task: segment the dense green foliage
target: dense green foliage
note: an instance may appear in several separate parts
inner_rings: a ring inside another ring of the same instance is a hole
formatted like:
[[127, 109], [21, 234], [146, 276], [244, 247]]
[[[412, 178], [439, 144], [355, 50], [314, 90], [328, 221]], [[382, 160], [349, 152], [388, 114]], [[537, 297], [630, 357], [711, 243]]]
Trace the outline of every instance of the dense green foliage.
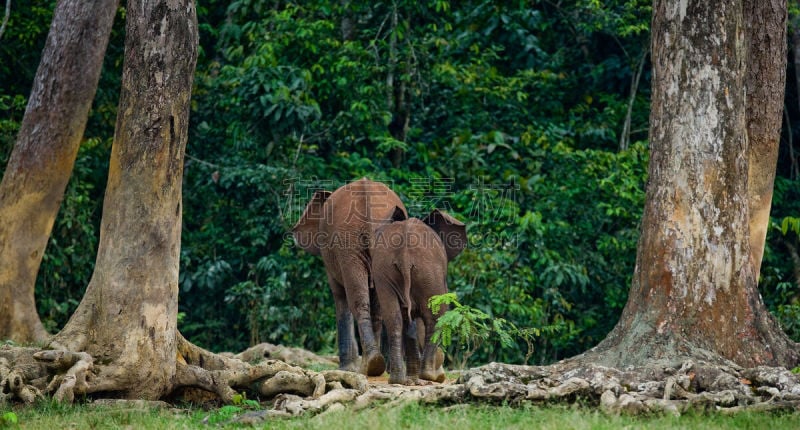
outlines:
[[[201, 38], [184, 181], [184, 223], [180, 281], [181, 331], [191, 340], [214, 350], [239, 350], [261, 340], [332, 352], [335, 338], [334, 311], [321, 260], [295, 248], [287, 234], [315, 188], [331, 189], [363, 176], [387, 182], [404, 199], [412, 215], [423, 215], [434, 207], [444, 208], [469, 225], [470, 247], [450, 265], [450, 288], [464, 305], [540, 335], [516, 338], [509, 347], [489, 336], [471, 358], [475, 363], [490, 360], [548, 362], [581, 352], [599, 342], [614, 325], [626, 301], [633, 268], [646, 179], [649, 96], [648, 32], [651, 2], [642, 0], [535, 2], [495, 1], [310, 1], [214, 0], [198, 2]], [[124, 10], [120, 11], [83, 146], [36, 285], [40, 313], [48, 328], [56, 331], [74, 309], [91, 274], [122, 59]], [[798, 233], [780, 228], [785, 217], [800, 217], [800, 188], [796, 164], [800, 146], [791, 139], [800, 123], [796, 87], [787, 86], [788, 126], [785, 130], [774, 200], [774, 222], [762, 271], [762, 292], [791, 335], [800, 339], [799, 277]], [[0, 48], [0, 153], [4, 161], [13, 143], [52, 12], [52, 2], [16, 3]]]

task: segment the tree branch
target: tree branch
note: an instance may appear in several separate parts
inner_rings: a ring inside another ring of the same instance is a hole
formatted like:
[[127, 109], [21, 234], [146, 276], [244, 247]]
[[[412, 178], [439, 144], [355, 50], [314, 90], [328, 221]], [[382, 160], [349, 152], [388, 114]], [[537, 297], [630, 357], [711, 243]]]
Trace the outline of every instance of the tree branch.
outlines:
[[794, 152], [794, 145], [792, 127], [790, 118], [788, 113], [788, 109], [786, 105], [784, 105], [784, 116], [786, 125], [787, 135], [787, 144], [789, 152], [790, 166], [790, 179], [795, 179], [800, 177], [800, 169], [798, 166], [798, 160]]
[[637, 71], [633, 77], [632, 75], [631, 88], [627, 108], [626, 116], [619, 142], [619, 150], [622, 151], [627, 149], [629, 145], [631, 132], [630, 130], [632, 118], [632, 112], [639, 84], [646, 60], [649, 54], [649, 48], [644, 48], [638, 64]]
[[4, 17], [2, 23], [1, 25], [0, 23], [0, 39], [2, 39], [2, 37], [7, 26], [8, 21], [10, 17], [10, 14], [11, 0], [6, 0], [5, 10]]

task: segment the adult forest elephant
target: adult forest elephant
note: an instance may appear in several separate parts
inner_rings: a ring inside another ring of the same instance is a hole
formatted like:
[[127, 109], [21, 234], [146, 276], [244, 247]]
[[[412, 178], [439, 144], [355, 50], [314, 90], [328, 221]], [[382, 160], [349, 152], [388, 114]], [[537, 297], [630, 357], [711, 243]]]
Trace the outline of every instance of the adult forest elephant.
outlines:
[[398, 196], [384, 184], [363, 179], [342, 186], [333, 192], [317, 191], [307, 205], [303, 214], [292, 230], [296, 244], [301, 248], [315, 255], [321, 255], [325, 266], [329, 285], [335, 301], [340, 369], [357, 371], [358, 348], [355, 339], [353, 324], [354, 316], [358, 329], [361, 343], [362, 357], [360, 372], [372, 376], [382, 375], [386, 367], [378, 343], [381, 324], [377, 301], [371, 288], [369, 245], [377, 229], [383, 225], [390, 223], [396, 207], [405, 214], [406, 210]]

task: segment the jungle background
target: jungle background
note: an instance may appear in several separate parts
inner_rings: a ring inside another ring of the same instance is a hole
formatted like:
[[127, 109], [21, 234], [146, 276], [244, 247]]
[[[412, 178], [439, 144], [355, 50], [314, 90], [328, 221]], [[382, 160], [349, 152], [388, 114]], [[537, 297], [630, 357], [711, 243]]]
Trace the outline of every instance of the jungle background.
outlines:
[[[334, 309], [321, 260], [295, 247], [288, 233], [315, 188], [330, 189], [364, 176], [390, 184], [415, 216], [439, 206], [467, 223], [471, 244], [450, 266], [449, 286], [460, 302], [520, 327], [541, 330], [530, 346], [522, 339], [504, 348], [497, 336], [486, 336], [469, 362], [548, 363], [580, 353], [597, 344], [614, 326], [626, 302], [634, 264], [646, 178], [650, 79], [649, 52], [650, 2], [641, 0], [487, 1], [331, 1], [198, 1], [200, 43], [185, 167], [179, 329], [190, 341], [214, 351], [239, 351], [263, 341], [333, 353], [336, 335]], [[83, 143], [37, 279], [36, 296], [40, 315], [49, 332], [58, 331], [76, 308], [92, 273], [123, 61], [124, 23], [117, 19]], [[785, 112], [770, 228], [759, 286], [764, 300], [793, 340], [800, 340], [800, 142], [800, 108], [794, 50], [800, 42], [796, 5], [791, 7]], [[50, 23], [55, 1], [12, 2], [12, 13], [0, 43], [0, 166], [5, 166], [17, 132]], [[454, 343], [448, 355], [463, 354]], [[124, 1], [117, 18], [125, 17]]]

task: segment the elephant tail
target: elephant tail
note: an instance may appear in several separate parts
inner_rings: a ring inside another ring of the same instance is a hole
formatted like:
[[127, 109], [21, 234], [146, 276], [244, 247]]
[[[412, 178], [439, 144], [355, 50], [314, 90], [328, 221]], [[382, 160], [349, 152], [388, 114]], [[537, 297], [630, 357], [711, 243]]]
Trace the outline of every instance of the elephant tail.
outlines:
[[396, 264], [396, 266], [401, 275], [403, 281], [402, 290], [397, 292], [398, 293], [401, 304], [406, 307], [407, 317], [411, 320], [411, 296], [410, 292], [411, 288], [411, 271], [414, 265], [401, 263], [400, 264]]

